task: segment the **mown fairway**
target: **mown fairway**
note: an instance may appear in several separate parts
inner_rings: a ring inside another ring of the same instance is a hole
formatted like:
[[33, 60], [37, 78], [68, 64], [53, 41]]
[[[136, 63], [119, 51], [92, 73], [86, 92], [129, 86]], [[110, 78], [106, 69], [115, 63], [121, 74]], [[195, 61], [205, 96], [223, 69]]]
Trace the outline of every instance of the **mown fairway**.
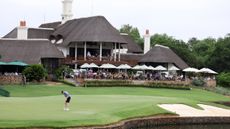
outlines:
[[[13, 127], [63, 127], [70, 126], [93, 125], [107, 124], [133, 117], [153, 115], [170, 113], [158, 107], [157, 104], [164, 103], [182, 103], [194, 106], [198, 103], [210, 103], [214, 101], [230, 101], [230, 99], [221, 95], [197, 89], [189, 90], [180, 90], [149, 88], [119, 88], [115, 87], [111, 88], [78, 88], [61, 85], [53, 86], [35, 85], [26, 87], [16, 86], [10, 86], [3, 88], [11, 93], [11, 97], [0, 97], [0, 128]], [[68, 90], [72, 95], [72, 99], [70, 107], [70, 111], [63, 111], [64, 98], [60, 91], [62, 90]]]

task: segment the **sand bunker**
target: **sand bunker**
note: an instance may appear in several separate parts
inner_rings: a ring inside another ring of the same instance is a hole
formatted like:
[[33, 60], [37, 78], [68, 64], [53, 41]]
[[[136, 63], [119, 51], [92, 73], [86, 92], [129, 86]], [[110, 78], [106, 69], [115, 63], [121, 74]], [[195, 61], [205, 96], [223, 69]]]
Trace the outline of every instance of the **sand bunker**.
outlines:
[[225, 109], [212, 106], [200, 104], [197, 104], [205, 110], [203, 110], [195, 109], [195, 108], [182, 104], [160, 104], [162, 105], [157, 105], [160, 107], [164, 109], [175, 113], [179, 115], [179, 116], [186, 117], [208, 117], [206, 116], [211, 117], [213, 116], [214, 117], [218, 116], [223, 117], [230, 117], [230, 110]]

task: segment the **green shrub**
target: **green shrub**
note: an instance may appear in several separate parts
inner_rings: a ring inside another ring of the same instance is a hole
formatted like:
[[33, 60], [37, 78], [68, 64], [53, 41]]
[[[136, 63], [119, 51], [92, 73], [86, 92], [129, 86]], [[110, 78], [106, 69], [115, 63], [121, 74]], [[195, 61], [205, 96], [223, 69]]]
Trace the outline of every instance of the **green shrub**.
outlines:
[[203, 79], [193, 79], [192, 81], [192, 85], [197, 86], [205, 86], [206, 83], [205, 82]]
[[230, 89], [229, 88], [221, 87], [222, 86], [218, 86], [216, 87], [205, 87], [205, 90], [211, 91], [216, 93], [228, 96], [230, 96]]
[[162, 84], [158, 83], [160, 84], [154, 83], [156, 84], [152, 83], [147, 87], [154, 88], [163, 88], [172, 89], [185, 90], [189, 90], [193, 89], [188, 86], [182, 85], [174, 85], [166, 84]]
[[71, 74], [73, 71], [72, 69], [67, 66], [63, 65], [61, 66], [54, 71], [54, 73], [58, 81], [59, 80], [64, 79], [64, 74], [66, 76]]
[[10, 93], [9, 92], [5, 90], [0, 87], [0, 96], [9, 97], [10, 97]]
[[76, 83], [75, 85], [74, 82], [70, 82], [65, 80], [61, 80], [57, 81], [67, 85], [74, 87], [76, 87]]
[[222, 73], [217, 76], [217, 84], [224, 87], [230, 87], [230, 72], [226, 73]]
[[24, 69], [23, 74], [24, 75], [26, 76], [27, 81], [31, 81], [29, 82], [34, 81], [41, 82], [41, 80], [45, 78], [47, 74], [47, 73], [45, 69], [42, 65], [36, 64], [32, 65], [30, 65], [30, 66]]

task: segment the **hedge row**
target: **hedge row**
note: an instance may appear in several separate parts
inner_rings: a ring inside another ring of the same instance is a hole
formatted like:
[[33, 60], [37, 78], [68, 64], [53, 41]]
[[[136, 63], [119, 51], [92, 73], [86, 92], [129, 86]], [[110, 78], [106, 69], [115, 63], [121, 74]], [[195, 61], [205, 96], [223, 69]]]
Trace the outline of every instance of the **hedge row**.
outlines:
[[85, 85], [90, 86], [110, 86], [114, 85], [112, 86], [116, 85], [114, 86], [119, 85], [117, 86], [125, 85], [129, 85], [133, 83], [131, 81], [117, 80], [106, 80], [102, 81], [98, 80], [94, 80], [92, 81], [85, 81]]
[[65, 80], [59, 80], [57, 81], [67, 85], [74, 87], [76, 87], [76, 84], [73, 83]]
[[143, 85], [139, 84], [133, 84], [132, 81], [122, 81], [118, 80], [120, 81], [85, 81], [84, 86], [87, 87], [138, 87], [155, 88], [162, 88], [177, 89], [186, 90], [190, 90], [192, 89], [188, 86], [180, 85], [175, 85], [165, 84], [157, 83], [141, 84]]

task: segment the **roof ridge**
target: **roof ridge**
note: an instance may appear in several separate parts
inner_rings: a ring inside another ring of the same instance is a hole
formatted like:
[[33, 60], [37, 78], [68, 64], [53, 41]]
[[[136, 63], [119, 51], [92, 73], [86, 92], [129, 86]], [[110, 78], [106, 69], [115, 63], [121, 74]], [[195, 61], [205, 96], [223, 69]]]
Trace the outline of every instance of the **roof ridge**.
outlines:
[[9, 40], [14, 41], [50, 41], [47, 39], [24, 39], [10, 38], [0, 38], [0, 40], [5, 41]]
[[158, 44], [154, 45], [157, 47], [160, 47], [168, 49], [170, 48], [167, 46], [162, 45]]

